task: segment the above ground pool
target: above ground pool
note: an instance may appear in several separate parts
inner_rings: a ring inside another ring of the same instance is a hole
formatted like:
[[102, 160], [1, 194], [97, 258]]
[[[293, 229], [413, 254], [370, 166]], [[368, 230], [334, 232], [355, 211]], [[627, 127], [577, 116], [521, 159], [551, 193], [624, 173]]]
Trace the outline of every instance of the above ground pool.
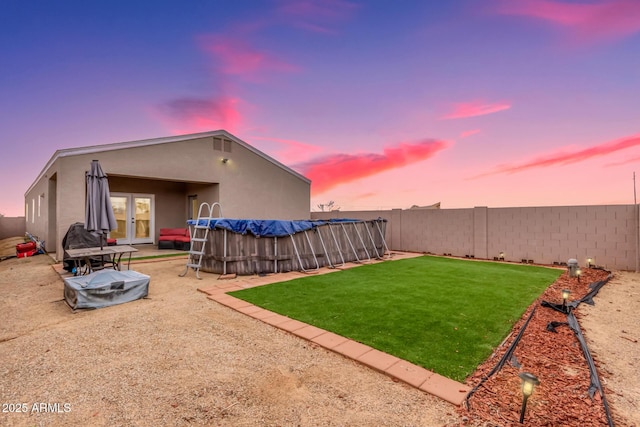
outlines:
[[304, 220], [300, 221], [214, 218], [200, 218], [188, 221], [192, 237], [196, 225], [208, 227], [207, 239], [204, 243], [201, 270], [212, 273], [245, 275], [314, 270], [324, 266], [338, 267], [348, 262], [359, 262], [382, 257], [389, 252], [385, 240], [386, 220], [380, 218], [372, 220], [337, 219], [325, 221]]

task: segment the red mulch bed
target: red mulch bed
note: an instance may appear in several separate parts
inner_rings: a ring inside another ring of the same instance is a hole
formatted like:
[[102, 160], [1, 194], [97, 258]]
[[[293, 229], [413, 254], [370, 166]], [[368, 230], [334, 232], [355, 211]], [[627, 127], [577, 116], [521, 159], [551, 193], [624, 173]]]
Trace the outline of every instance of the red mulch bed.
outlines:
[[[516, 324], [511, 334], [489, 359], [479, 366], [475, 373], [465, 381], [469, 386], [475, 386], [491, 371], [506, 352], [532, 311], [537, 308], [513, 354], [521, 366], [517, 368], [507, 361], [502, 369], [489, 378], [469, 399], [469, 408], [461, 407], [459, 411], [462, 426], [578, 426], [583, 427], [608, 425], [605, 409], [598, 391], [592, 400], [589, 395], [590, 373], [588, 365], [576, 336], [568, 326], [558, 326], [555, 333], [546, 330], [547, 324], [552, 321], [566, 322], [566, 314], [539, 305], [543, 300], [552, 303], [562, 303], [561, 291], [568, 288], [571, 292], [570, 301], [578, 300], [589, 292], [588, 287], [591, 283], [606, 279], [609, 273], [598, 269], [582, 269], [580, 282], [575, 278], [569, 278], [566, 272], [535, 301]], [[523, 424], [519, 423], [522, 400], [521, 383], [518, 373], [529, 372], [539, 377], [540, 383], [528, 400]], [[573, 313], [580, 319], [580, 306]]]

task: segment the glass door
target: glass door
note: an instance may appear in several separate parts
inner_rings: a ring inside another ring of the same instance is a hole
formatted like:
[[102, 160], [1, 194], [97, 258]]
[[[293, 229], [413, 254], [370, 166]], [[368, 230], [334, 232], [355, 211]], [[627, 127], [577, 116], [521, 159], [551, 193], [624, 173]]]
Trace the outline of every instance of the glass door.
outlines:
[[111, 231], [110, 237], [117, 239], [117, 244], [132, 244], [153, 243], [154, 229], [154, 195], [144, 194], [111, 193], [111, 200], [118, 227], [116, 230]]

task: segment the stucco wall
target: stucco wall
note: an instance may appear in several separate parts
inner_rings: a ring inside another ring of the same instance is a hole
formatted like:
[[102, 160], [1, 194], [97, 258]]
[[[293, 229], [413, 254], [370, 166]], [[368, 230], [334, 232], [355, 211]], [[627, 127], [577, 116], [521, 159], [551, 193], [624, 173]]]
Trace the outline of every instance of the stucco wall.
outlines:
[[[39, 237], [44, 240], [48, 251], [55, 247], [55, 241], [50, 241], [48, 231], [48, 222], [50, 211], [49, 175], [38, 182], [25, 197], [25, 230]], [[52, 174], [55, 174], [56, 164], [52, 169]]]
[[25, 217], [0, 217], [0, 239], [3, 239], [11, 237], [21, 237], [25, 235], [26, 228], [25, 227]]
[[220, 199], [225, 217], [234, 218], [277, 219], [309, 219], [310, 193], [310, 185], [303, 180], [294, 178], [290, 173], [239, 145], [234, 145], [231, 153], [222, 153], [229, 161], [223, 164], [219, 158], [215, 158], [216, 167], [221, 167], [224, 173], [219, 182]]
[[565, 262], [570, 258], [576, 258], [581, 265], [586, 265], [589, 257], [596, 264], [612, 269], [636, 270], [639, 255], [636, 248], [639, 223], [635, 205], [604, 205], [599, 206], [572, 206], [538, 207], [450, 209], [416, 210], [316, 212], [311, 213], [313, 219], [344, 218], [368, 219], [380, 217], [389, 220], [387, 243], [391, 249], [441, 254], [448, 253], [458, 256], [473, 256], [477, 258], [493, 259], [503, 252], [506, 260], [519, 262], [523, 259], [532, 260], [536, 263], [549, 264], [556, 262]]
[[160, 228], [183, 226], [187, 218], [189, 195], [197, 195], [199, 202], [220, 202], [226, 217], [266, 219], [309, 219], [310, 185], [308, 181], [226, 134], [214, 132], [207, 136], [200, 136], [147, 145], [145, 141], [63, 151], [25, 194], [25, 202], [30, 207], [25, 229], [40, 236], [48, 236], [50, 250], [56, 249], [58, 260], [62, 257], [62, 239], [71, 224], [84, 221], [85, 199], [85, 174], [92, 160], [99, 160], [103, 169], [114, 181], [113, 192], [154, 194], [156, 211], [155, 234], [156, 239]]

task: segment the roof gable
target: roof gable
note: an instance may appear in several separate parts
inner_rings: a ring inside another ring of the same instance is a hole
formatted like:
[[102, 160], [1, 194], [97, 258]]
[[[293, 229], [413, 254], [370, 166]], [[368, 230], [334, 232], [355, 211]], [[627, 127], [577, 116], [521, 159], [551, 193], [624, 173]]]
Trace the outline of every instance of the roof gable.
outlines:
[[90, 146], [62, 149], [56, 151], [26, 192], [27, 194], [35, 186], [58, 158], [118, 150], [164, 144], [209, 137], [224, 137], [234, 142], [287, 172], [308, 183], [311, 183], [310, 179], [297, 172], [280, 162], [224, 130], [217, 130], [205, 132], [141, 140]]

